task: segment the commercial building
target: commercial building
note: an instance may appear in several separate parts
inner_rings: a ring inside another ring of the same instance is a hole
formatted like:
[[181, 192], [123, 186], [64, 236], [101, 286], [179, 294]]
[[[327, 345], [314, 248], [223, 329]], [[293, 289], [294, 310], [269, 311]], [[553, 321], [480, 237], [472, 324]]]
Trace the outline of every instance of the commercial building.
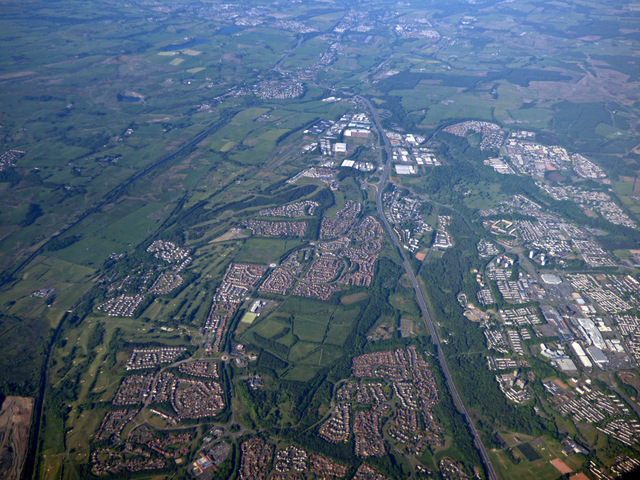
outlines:
[[579, 343], [575, 342], [571, 342], [571, 347], [574, 352], [582, 364], [586, 368], [592, 368], [593, 364], [592, 363], [587, 356], [584, 350]]
[[586, 337], [596, 347], [600, 349], [606, 348], [605, 342], [599, 330], [593, 321], [589, 319], [585, 318], [578, 319], [580, 326], [582, 331]]
[[411, 175], [416, 173], [416, 169], [415, 166], [411, 165], [395, 165], [395, 169], [397, 174], [400, 175]]
[[602, 350], [596, 347], [588, 347], [587, 352], [597, 366], [602, 369], [609, 363], [609, 361], [605, 354], [602, 351]]
[[544, 281], [543, 282], [549, 285], [558, 285], [562, 283], [562, 282], [561, 278], [555, 275], [551, 274], [542, 274], [540, 278]]

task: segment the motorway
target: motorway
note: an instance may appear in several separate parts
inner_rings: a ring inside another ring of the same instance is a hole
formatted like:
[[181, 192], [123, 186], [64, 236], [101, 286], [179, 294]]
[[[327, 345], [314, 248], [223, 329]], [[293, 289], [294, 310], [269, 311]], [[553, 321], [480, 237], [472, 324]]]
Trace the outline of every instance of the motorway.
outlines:
[[405, 270], [414, 288], [423, 319], [438, 353], [438, 359], [457, 409], [463, 415], [473, 437], [474, 444], [480, 455], [488, 478], [494, 480], [498, 478], [492, 465], [489, 456], [479, 435], [459, 395], [452, 378], [445, 358], [440, 345], [440, 340], [432, 319], [427, 307], [424, 294], [418, 282], [412, 267], [405, 252], [399, 243], [385, 215], [382, 200], [382, 195], [390, 176], [392, 154], [390, 144], [386, 135], [381, 126], [378, 116], [371, 103], [365, 97], [357, 96], [355, 98], [367, 106], [376, 127], [383, 141], [386, 157], [384, 169], [376, 195], [376, 208], [390, 239], [402, 258]]

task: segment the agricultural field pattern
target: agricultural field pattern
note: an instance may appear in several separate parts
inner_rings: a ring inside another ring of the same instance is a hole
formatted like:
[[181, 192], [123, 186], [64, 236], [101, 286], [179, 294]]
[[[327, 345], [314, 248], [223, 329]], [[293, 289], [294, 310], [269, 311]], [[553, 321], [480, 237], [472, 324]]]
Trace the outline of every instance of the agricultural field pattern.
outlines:
[[439, 479], [537, 480], [634, 478], [640, 471], [640, 5], [629, 0], [369, 0], [222, 1], [5, 0], [0, 7], [0, 476], [9, 480], [146, 479], [150, 480]]

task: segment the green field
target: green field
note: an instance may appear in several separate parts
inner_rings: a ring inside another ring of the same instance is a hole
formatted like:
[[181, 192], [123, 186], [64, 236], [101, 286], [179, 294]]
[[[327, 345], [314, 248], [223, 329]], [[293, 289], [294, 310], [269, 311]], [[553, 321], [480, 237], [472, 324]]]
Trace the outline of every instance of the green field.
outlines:
[[251, 238], [244, 241], [243, 245], [235, 256], [235, 260], [239, 262], [243, 262], [263, 264], [267, 264], [275, 262], [287, 252], [295, 247], [303, 244], [302, 241], [293, 239], [289, 240], [268, 239], [260, 238]]
[[[255, 321], [249, 328], [243, 327], [236, 333], [244, 343], [256, 344], [275, 355], [286, 359], [296, 365], [330, 365], [343, 354], [340, 349], [353, 328], [353, 321], [358, 312], [358, 308], [328, 305], [324, 303], [293, 296], [279, 306], [276, 312], [266, 318]], [[254, 333], [277, 342], [272, 346], [254, 338]]]
[[[483, 440], [500, 479], [561, 477], [549, 460], [561, 458], [575, 473], [588, 468], [587, 457], [564, 455], [558, 439], [568, 436], [584, 442], [609, 476], [614, 459], [639, 453], [598, 432], [608, 421], [585, 425], [561, 412], [540, 383], [541, 378], [564, 378], [547, 359], [527, 353], [517, 367], [532, 400], [517, 405], [506, 398], [487, 366], [487, 357], [513, 355], [487, 343], [487, 332], [507, 333], [492, 306], [479, 306], [477, 272], [487, 275], [490, 258], [478, 256], [479, 239], [491, 238], [498, 251], [522, 256], [522, 279], [530, 280], [530, 304], [561, 303], [535, 278], [541, 271], [537, 262], [523, 262], [529, 250], [545, 251], [557, 275], [589, 274], [604, 286], [615, 274], [640, 279], [631, 254], [640, 242], [640, 228], [611, 223], [599, 207], [555, 198], [544, 188], [606, 193], [635, 221], [640, 220], [638, 193], [640, 120], [637, 4], [557, 1], [400, 3], [311, 1], [270, 4], [263, 2], [115, 2], [114, 0], [5, 2], [0, 24], [0, 396], [45, 396], [39, 430], [33, 432], [24, 480], [80, 480], [95, 473], [92, 466], [117, 459], [167, 462], [164, 468], [139, 472], [129, 464], [104, 477], [184, 478], [207, 437], [230, 444], [233, 453], [212, 478], [232, 477], [248, 458], [241, 443], [257, 434], [276, 449], [262, 453], [271, 463], [260, 475], [273, 475], [275, 452], [294, 444], [307, 452], [357, 468], [354, 434], [345, 443], [328, 441], [318, 434], [338, 400], [338, 391], [353, 374], [353, 357], [412, 346], [433, 366], [439, 395], [433, 411], [442, 438], [415, 447], [416, 431], [405, 431], [409, 444], [393, 438], [400, 403], [388, 402], [378, 424], [385, 455], [364, 460], [388, 479], [419, 477], [418, 464], [443, 477], [442, 460], [449, 457], [470, 479], [484, 468], [467, 427], [446, 386], [453, 381]], [[343, 232], [346, 247], [338, 247], [341, 273], [357, 274], [357, 259], [371, 259], [364, 278], [332, 279], [341, 290], [327, 301], [265, 292], [245, 271], [221, 284], [230, 264], [276, 265], [297, 250], [293, 283], [314, 277], [309, 265], [327, 245], [317, 235], [324, 218], [337, 222], [347, 201], [362, 202], [362, 218], [387, 216], [392, 229], [374, 240], [366, 231]], [[164, 363], [143, 373], [175, 375], [170, 401], [119, 404], [115, 397], [124, 377], [139, 374], [125, 368], [134, 348], [188, 347], [190, 359], [217, 363], [219, 376], [211, 378]], [[541, 146], [527, 152], [525, 161], [556, 145], [602, 166], [607, 178], [582, 178], [569, 161], [552, 174], [517, 168], [514, 175], [497, 175], [484, 161], [507, 150], [506, 139], [527, 135]], [[393, 147], [417, 156], [416, 135], [443, 166], [419, 168], [413, 177], [339, 167], [344, 159], [373, 162], [378, 169], [387, 159], [385, 132]], [[149, 406], [173, 416], [180, 394], [196, 395], [220, 388], [220, 414], [172, 419], [149, 413]], [[630, 404], [633, 391], [612, 373], [581, 371], [574, 374], [580, 384], [592, 378], [591, 389]], [[251, 220], [304, 221], [311, 227], [304, 238], [253, 235], [247, 224]], [[111, 440], [96, 442], [96, 433], [107, 412], [126, 409], [137, 413]], [[427, 252], [439, 214], [450, 216], [451, 248], [430, 251], [424, 263], [415, 259], [416, 252]], [[539, 239], [490, 235], [491, 221], [531, 222]], [[260, 210], [317, 199], [317, 212], [304, 218], [270, 217]], [[617, 325], [633, 308], [615, 314], [589, 299], [626, 350], [633, 339]], [[441, 344], [434, 348], [406, 267], [416, 274]], [[365, 113], [372, 134], [365, 138], [347, 137], [343, 129], [355, 127], [343, 115]], [[465, 121], [493, 122], [472, 134], [442, 133], [443, 128]], [[590, 240], [593, 251], [603, 250], [604, 266], [590, 267], [576, 239]], [[461, 293], [489, 315], [479, 323], [466, 320]], [[194, 434], [181, 454], [173, 454], [177, 446], [160, 442], [191, 429]], [[632, 305], [637, 293], [630, 279], [624, 286], [606, 285]], [[436, 366], [436, 350], [445, 356], [453, 378], [446, 380]], [[157, 444], [135, 440], [135, 433], [147, 428]], [[355, 405], [352, 390], [351, 428], [366, 404]], [[288, 181], [311, 166], [319, 177]], [[491, 131], [497, 143], [485, 150], [481, 139]], [[346, 156], [331, 150], [340, 141], [350, 145]], [[248, 312], [257, 299], [265, 301], [259, 315]], [[412, 324], [408, 337], [397, 331], [403, 320]], [[571, 400], [579, 396], [573, 384], [564, 392]], [[154, 241], [167, 242], [155, 253], [147, 249]], [[392, 392], [391, 374], [383, 382], [386, 394]], [[398, 251], [386, 233], [401, 239]], [[305, 248], [315, 249], [314, 257], [303, 259]], [[189, 390], [186, 379], [204, 382]], [[577, 313], [564, 309], [569, 325]], [[418, 415], [420, 430], [431, 420]], [[414, 209], [396, 214], [412, 200]], [[509, 447], [496, 444], [496, 431]], [[538, 205], [525, 207], [521, 195]]]
[[[515, 455], [519, 457], [520, 461], [515, 464], [502, 452], [493, 452], [492, 455], [494, 465], [500, 474], [506, 477], [512, 476], [521, 476], [522, 479], [531, 476], [543, 479], [556, 479], [560, 477], [560, 472], [549, 462], [558, 457], [571, 468], [575, 471], [582, 465], [583, 461], [579, 456], [575, 455], [565, 456], [561, 451], [559, 444], [545, 440], [540, 448], [533, 448], [530, 443], [520, 444], [513, 450]], [[531, 461], [526, 458], [536, 459]], [[522, 452], [523, 449], [526, 453]]]

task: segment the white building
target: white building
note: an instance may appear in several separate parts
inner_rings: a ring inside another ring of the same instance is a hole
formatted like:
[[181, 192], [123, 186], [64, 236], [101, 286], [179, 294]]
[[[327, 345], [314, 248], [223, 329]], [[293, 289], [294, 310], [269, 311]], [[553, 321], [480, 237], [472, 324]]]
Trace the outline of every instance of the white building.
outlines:
[[346, 153], [347, 151], [347, 144], [345, 143], [335, 143], [333, 147], [334, 152], [337, 153]]
[[578, 358], [579, 360], [585, 368], [592, 368], [593, 364], [592, 363], [587, 356], [585, 352], [578, 342], [574, 342], [572, 344], [571, 342], [571, 347]]
[[395, 165], [395, 169], [397, 174], [400, 175], [412, 175], [416, 173], [416, 169], [415, 166], [411, 165]]

